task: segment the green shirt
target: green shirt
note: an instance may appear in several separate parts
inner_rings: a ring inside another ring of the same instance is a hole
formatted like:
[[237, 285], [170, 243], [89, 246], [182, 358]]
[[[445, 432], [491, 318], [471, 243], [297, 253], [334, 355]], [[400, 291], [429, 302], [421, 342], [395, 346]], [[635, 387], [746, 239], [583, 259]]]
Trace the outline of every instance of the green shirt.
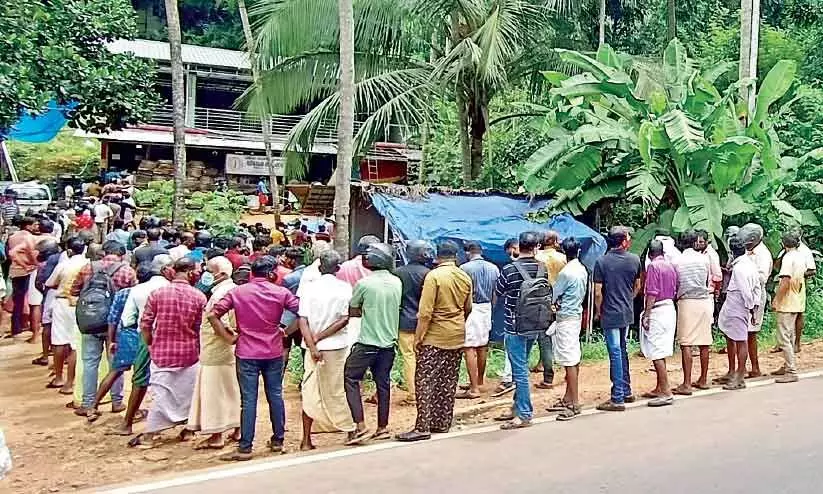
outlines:
[[360, 308], [362, 312], [361, 328], [358, 343], [385, 348], [392, 347], [397, 339], [399, 323], [399, 310], [402, 293], [402, 283], [400, 279], [389, 272], [384, 270], [378, 270], [358, 281], [354, 288], [350, 306], [354, 308]]

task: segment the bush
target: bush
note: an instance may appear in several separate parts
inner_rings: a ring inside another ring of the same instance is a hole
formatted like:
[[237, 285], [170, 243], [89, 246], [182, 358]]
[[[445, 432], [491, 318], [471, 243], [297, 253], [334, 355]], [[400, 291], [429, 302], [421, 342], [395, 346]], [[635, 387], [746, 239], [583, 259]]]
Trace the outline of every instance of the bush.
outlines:
[[46, 143], [34, 144], [11, 141], [7, 143], [10, 155], [21, 180], [37, 180], [44, 183], [52, 182], [58, 175], [69, 174], [86, 178], [96, 177], [99, 171], [100, 147], [99, 141], [75, 137], [68, 133], [61, 133], [54, 139]]

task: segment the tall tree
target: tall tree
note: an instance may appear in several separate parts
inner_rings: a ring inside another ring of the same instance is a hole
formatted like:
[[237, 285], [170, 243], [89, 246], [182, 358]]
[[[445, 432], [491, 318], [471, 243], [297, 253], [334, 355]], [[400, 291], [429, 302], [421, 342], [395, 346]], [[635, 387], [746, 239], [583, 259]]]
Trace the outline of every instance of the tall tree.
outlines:
[[605, 35], [606, 13], [606, 0], [599, 0], [598, 19], [598, 47], [605, 44]]
[[354, 112], [355, 75], [354, 36], [354, 16], [352, 0], [338, 0], [339, 20], [339, 57], [340, 61], [339, 94], [340, 107], [337, 131], [337, 143], [338, 147], [334, 207], [335, 217], [334, 246], [337, 251], [348, 257], [350, 243], [349, 238], [350, 186], [353, 152]]
[[[280, 221], [280, 202], [279, 187], [277, 179], [277, 175], [272, 154], [271, 139], [271, 115], [264, 110], [260, 114], [261, 121], [265, 155], [269, 176], [273, 202], [273, 210], [274, 218], [276, 223]], [[240, 14], [247, 52], [248, 54], [256, 90], [261, 91], [263, 86], [260, 82], [260, 69], [258, 65], [254, 40], [249, 20], [248, 12], [246, 7], [245, 0], [238, 0], [238, 9]]]
[[676, 0], [667, 0], [666, 6], [667, 18], [667, 43], [674, 39], [677, 35], [676, 18]]
[[174, 172], [174, 196], [172, 217], [174, 221], [182, 221], [183, 215], [185, 196], [184, 190], [186, 174], [185, 118], [185, 104], [184, 70], [182, 58], [182, 46], [180, 20], [177, 0], [165, 0], [172, 79], [173, 135], [174, 146], [173, 150]]
[[[741, 25], [739, 71], [739, 80], [754, 80], [757, 75], [757, 65], [759, 38], [760, 12], [760, 0], [741, 0]], [[753, 117], [755, 106], [755, 93], [753, 84], [744, 84], [741, 88], [741, 99], [745, 102], [747, 110], [747, 122]]]

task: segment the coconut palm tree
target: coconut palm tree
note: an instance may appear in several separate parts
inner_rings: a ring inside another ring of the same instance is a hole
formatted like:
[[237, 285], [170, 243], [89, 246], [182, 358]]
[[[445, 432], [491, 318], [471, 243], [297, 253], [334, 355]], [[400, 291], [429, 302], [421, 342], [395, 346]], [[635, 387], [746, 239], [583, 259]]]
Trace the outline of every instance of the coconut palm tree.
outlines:
[[340, 65], [339, 88], [339, 113], [337, 131], [337, 144], [338, 148], [336, 172], [334, 209], [336, 222], [334, 242], [335, 249], [346, 257], [349, 251], [349, 223], [350, 185], [353, 154], [354, 108], [355, 61], [354, 50], [354, 23], [353, 4], [352, 0], [338, 0], [339, 12], [339, 55]]
[[[271, 116], [264, 112], [261, 116], [261, 121], [265, 155], [270, 181], [273, 200], [273, 208], [274, 218], [276, 223], [280, 221], [280, 201], [279, 188], [276, 172], [272, 155], [271, 140]], [[252, 70], [253, 79], [256, 83], [255, 85], [258, 91], [263, 87], [257, 83], [260, 79], [258, 64], [253, 61], [256, 57], [254, 49], [255, 44], [249, 20], [248, 11], [244, 0], [237, 0], [246, 47]]]
[[179, 221], [183, 218], [184, 200], [184, 184], [186, 176], [185, 120], [185, 104], [184, 71], [182, 57], [182, 44], [180, 22], [177, 0], [165, 0], [172, 78], [172, 97], [174, 141], [173, 147], [174, 175], [174, 196], [172, 217], [174, 221]]
[[[354, 113], [364, 119], [354, 135], [354, 155], [376, 139], [386, 135], [390, 127], [414, 128], [432, 117], [429, 101], [433, 95], [450, 99], [457, 105], [464, 179], [468, 183], [479, 175], [483, 160], [483, 145], [488, 126], [488, 106], [491, 98], [513, 80], [519, 80], [541, 68], [530, 55], [542, 45], [551, 29], [548, 21], [551, 10], [545, 0], [464, 0], [457, 2], [438, 0], [361, 0], [353, 10], [355, 59], [358, 67], [354, 84]], [[314, 107], [290, 134], [289, 149], [306, 152], [323, 126], [335, 123], [341, 107], [338, 76], [342, 69], [338, 52], [339, 20], [331, 0], [264, 0], [253, 8], [262, 75], [263, 95], [250, 91], [247, 96], [273, 113], [287, 112], [308, 106]], [[286, 174], [300, 176], [306, 164], [289, 159]]]

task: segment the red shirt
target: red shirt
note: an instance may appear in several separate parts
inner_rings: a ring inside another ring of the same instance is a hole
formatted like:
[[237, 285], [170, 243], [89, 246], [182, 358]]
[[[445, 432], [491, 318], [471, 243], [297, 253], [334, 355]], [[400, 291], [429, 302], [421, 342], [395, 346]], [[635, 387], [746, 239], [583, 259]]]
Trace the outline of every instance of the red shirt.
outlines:
[[78, 230], [82, 230], [91, 229], [94, 224], [94, 220], [89, 216], [84, 215], [80, 214], [75, 219], [75, 224]]
[[179, 368], [188, 367], [198, 362], [199, 356], [199, 333], [203, 312], [207, 301], [203, 293], [193, 287], [187, 281], [175, 280], [170, 284], [155, 290], [148, 298], [140, 323], [141, 330], [150, 330], [152, 334], [152, 343], [149, 348], [151, 360], [158, 366], [164, 368]]
[[237, 249], [230, 249], [226, 251], [225, 256], [231, 262], [234, 269], [238, 268], [245, 263], [246, 259]]

